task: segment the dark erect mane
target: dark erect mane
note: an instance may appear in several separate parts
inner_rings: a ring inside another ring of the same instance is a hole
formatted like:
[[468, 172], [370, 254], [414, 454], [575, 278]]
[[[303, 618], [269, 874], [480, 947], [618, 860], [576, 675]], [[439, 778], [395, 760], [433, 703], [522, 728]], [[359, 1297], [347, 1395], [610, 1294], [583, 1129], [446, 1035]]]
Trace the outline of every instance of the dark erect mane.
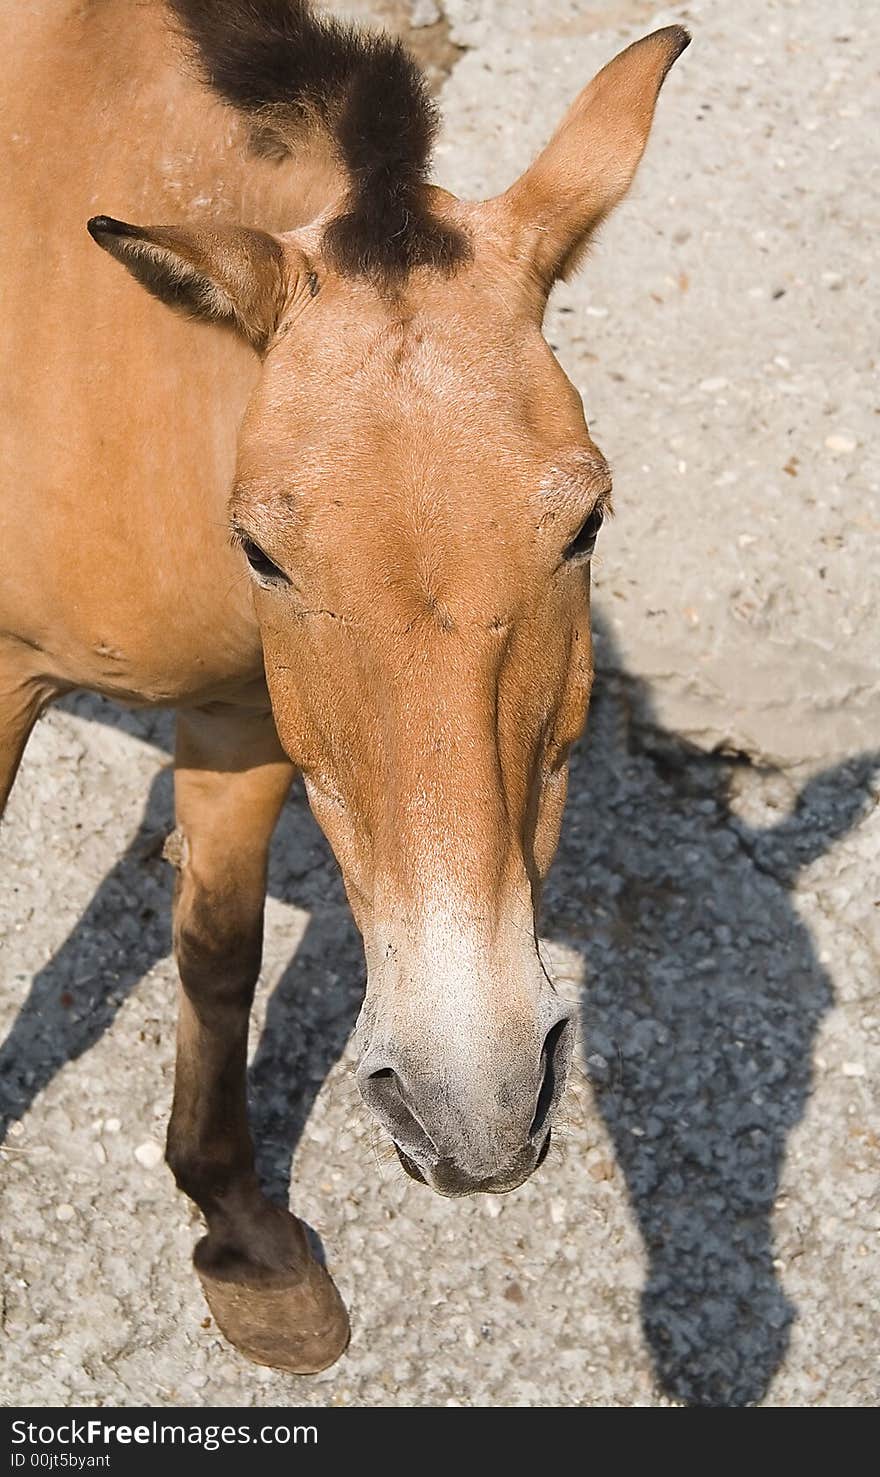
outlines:
[[171, 10], [194, 49], [204, 78], [215, 92], [270, 131], [285, 149], [304, 128], [317, 123], [328, 131], [351, 181], [344, 211], [327, 228], [323, 246], [336, 267], [347, 274], [364, 274], [387, 282], [403, 277], [412, 268], [429, 264], [448, 271], [468, 253], [462, 234], [432, 217], [427, 205], [425, 185], [439, 119], [420, 68], [399, 41], [314, 15], [306, 0], [167, 0]]

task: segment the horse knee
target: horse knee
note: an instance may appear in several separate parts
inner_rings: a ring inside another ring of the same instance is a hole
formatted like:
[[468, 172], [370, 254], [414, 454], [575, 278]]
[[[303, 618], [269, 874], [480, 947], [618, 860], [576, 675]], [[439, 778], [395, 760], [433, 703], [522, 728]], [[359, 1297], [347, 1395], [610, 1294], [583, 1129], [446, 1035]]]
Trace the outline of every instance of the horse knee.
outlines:
[[179, 929], [176, 934], [175, 949], [181, 980], [189, 997], [219, 1004], [239, 1004], [253, 993], [259, 976], [262, 953], [262, 929], [240, 932], [218, 926], [215, 933], [207, 933], [187, 927]]
[[236, 895], [217, 895], [205, 890], [181, 887], [175, 906], [174, 931], [175, 952], [181, 979], [188, 995], [220, 1003], [237, 1003], [252, 994], [258, 978], [262, 959], [264, 894], [254, 897], [247, 889]]

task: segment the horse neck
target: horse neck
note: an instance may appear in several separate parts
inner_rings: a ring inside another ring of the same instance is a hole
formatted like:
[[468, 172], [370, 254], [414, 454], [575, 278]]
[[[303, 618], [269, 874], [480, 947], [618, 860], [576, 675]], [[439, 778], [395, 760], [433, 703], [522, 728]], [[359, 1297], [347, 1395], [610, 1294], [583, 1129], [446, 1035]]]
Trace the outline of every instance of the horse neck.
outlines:
[[15, 57], [6, 100], [13, 116], [28, 123], [28, 134], [38, 145], [28, 163], [32, 176], [52, 167], [57, 177], [38, 186], [50, 193], [55, 221], [77, 211], [83, 222], [99, 207], [125, 218], [169, 224], [181, 219], [238, 221], [270, 231], [292, 230], [321, 214], [344, 190], [338, 165], [320, 137], [308, 137], [294, 156], [280, 161], [264, 151], [252, 125], [208, 92], [170, 23], [164, 0], [96, 0], [84, 7], [80, 0], [42, 0], [16, 21], [8, 38], [9, 19], [0, 15], [0, 39], [9, 41], [4, 53]]

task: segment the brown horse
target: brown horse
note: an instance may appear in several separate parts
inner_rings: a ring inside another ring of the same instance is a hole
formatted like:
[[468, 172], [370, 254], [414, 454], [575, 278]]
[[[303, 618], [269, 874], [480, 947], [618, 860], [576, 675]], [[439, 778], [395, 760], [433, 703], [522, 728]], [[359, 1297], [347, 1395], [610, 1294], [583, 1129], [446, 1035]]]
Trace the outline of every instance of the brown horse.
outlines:
[[609, 467], [587, 433], [581, 403], [541, 335], [547, 295], [630, 185], [646, 143], [661, 82], [689, 39], [679, 26], [657, 31], [616, 57], [580, 95], [537, 162], [500, 198], [466, 204], [426, 182], [436, 118], [419, 71], [399, 44], [314, 17], [302, 0], [31, 0], [0, 15], [6, 65], [3, 205], [6, 358], [0, 606], [0, 801], [5, 799], [36, 716], [60, 694], [81, 687], [127, 702], [177, 707], [175, 947], [182, 981], [176, 1081], [167, 1160], [208, 1221], [195, 1261], [218, 1325], [251, 1359], [303, 1373], [326, 1367], [347, 1345], [348, 1321], [331, 1279], [310, 1255], [300, 1221], [264, 1198], [255, 1175], [245, 1098], [247, 1020], [260, 964], [268, 842], [296, 769], [337, 856], [365, 947], [369, 982], [358, 1028], [360, 1089], [412, 1175], [448, 1195], [516, 1188], [543, 1159], [571, 1055], [573, 1022], [539, 962], [534, 921], [542, 882], [558, 842], [570, 745], [582, 728], [590, 689], [589, 562], [610, 496]]

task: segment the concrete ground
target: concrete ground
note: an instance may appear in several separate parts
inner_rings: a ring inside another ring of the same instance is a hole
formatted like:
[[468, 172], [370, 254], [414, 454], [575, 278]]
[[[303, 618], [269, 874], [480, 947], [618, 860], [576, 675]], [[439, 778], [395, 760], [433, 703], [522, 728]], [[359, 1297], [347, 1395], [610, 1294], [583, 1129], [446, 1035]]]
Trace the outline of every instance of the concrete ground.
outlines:
[[592, 432], [615, 466], [617, 515], [596, 563], [599, 681], [588, 735], [575, 760], [568, 820], [544, 915], [547, 959], [583, 1014], [579, 1071], [550, 1160], [512, 1197], [445, 1202], [404, 1178], [359, 1104], [344, 1046], [359, 1004], [362, 959], [334, 865], [299, 792], [286, 809], [274, 850], [266, 964], [253, 1031], [254, 1114], [267, 1181], [285, 1195], [293, 1156], [293, 1205], [317, 1229], [354, 1321], [351, 1351], [332, 1371], [305, 1381], [250, 1367], [218, 1338], [188, 1262], [199, 1224], [160, 1161], [171, 1091], [175, 974], [169, 955], [170, 870], [158, 855], [170, 818], [167, 716], [129, 716], [86, 697], [64, 703], [36, 731], [2, 831], [0, 1082], [10, 1121], [0, 1160], [4, 1207], [0, 1401], [30, 1403], [264, 1405], [872, 1405], [877, 1397], [880, 753], [878, 638], [877, 302], [871, 270], [880, 228], [876, 165], [878, 10], [860, 0], [697, 0], [659, 12], [642, 0], [457, 0], [362, 4], [361, 12], [410, 12], [446, 111], [438, 174], [461, 192], [485, 193], [509, 183], [555, 122], [564, 103], [617, 48], [658, 24], [684, 19], [695, 40], [668, 80], [640, 180], [576, 281], [556, 294], [547, 332], [586, 401]]

